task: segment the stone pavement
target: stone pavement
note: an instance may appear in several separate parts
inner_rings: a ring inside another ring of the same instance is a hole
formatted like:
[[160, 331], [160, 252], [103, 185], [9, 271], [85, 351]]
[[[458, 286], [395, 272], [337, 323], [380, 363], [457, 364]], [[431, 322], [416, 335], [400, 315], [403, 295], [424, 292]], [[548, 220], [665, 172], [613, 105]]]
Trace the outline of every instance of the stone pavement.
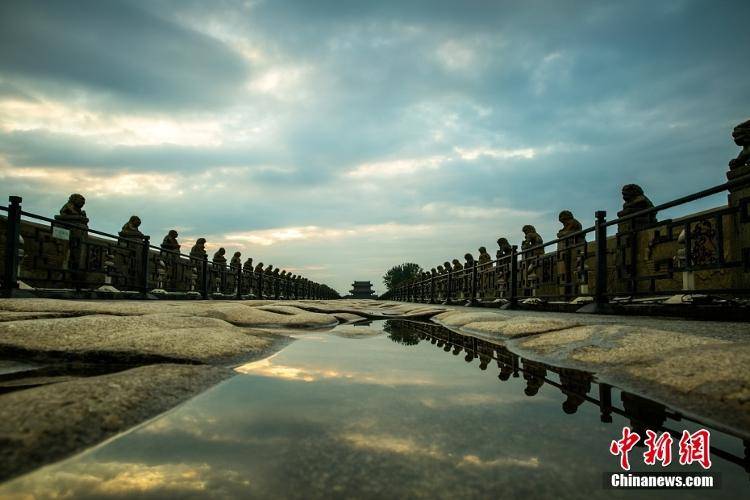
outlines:
[[[234, 373], [230, 367], [272, 354], [290, 341], [289, 335], [312, 329], [318, 331], [364, 319], [399, 318], [430, 319], [455, 331], [500, 344], [526, 358], [593, 372], [597, 379], [643, 395], [690, 414], [695, 414], [750, 438], [750, 323], [703, 322], [668, 319], [528, 312], [366, 300], [303, 301], [79, 301], [45, 299], [0, 299], [0, 376], [0, 460], [4, 466], [0, 479], [8, 478], [97, 443], [169, 409]], [[61, 365], [99, 366], [115, 373], [79, 377], [81, 370], [65, 375], [39, 376], [33, 368]]]

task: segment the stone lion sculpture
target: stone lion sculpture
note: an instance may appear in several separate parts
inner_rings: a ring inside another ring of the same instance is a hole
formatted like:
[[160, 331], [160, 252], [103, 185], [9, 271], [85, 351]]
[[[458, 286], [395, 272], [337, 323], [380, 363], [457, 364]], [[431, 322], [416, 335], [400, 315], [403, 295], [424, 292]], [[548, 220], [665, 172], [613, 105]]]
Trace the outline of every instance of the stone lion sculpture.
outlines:
[[543, 239], [541, 237], [536, 231], [535, 227], [532, 225], [525, 225], [522, 227], [522, 231], [524, 234], [524, 240], [522, 243], [522, 249], [525, 249], [540, 245], [543, 243]]
[[118, 234], [122, 237], [127, 238], [142, 238], [143, 235], [139, 228], [141, 224], [141, 220], [138, 216], [134, 215], [129, 218], [128, 222], [124, 224], [121, 230]]
[[88, 224], [89, 220], [83, 207], [86, 201], [83, 195], [76, 193], [70, 195], [68, 200], [59, 211], [59, 215], [54, 218], [59, 220], [83, 223]]
[[174, 251], [179, 251], [180, 245], [177, 240], [178, 234], [177, 230], [172, 229], [168, 233], [163, 239], [161, 246], [162, 249]]
[[233, 255], [230, 261], [230, 268], [235, 269], [239, 269], [242, 267], [241, 256], [241, 252], [237, 251]]
[[60, 210], [60, 215], [65, 215], [81, 217], [86, 217], [86, 212], [82, 208], [85, 204], [85, 197], [80, 194], [75, 193], [70, 195], [68, 201]]
[[226, 263], [226, 259], [225, 255], [226, 251], [225, 248], [221, 247], [214, 253], [212, 260], [212, 262], [220, 264], [224, 264]]
[[734, 127], [732, 134], [733, 139], [736, 145], [741, 147], [742, 149], [736, 158], [732, 159], [729, 163], [730, 171], [740, 167], [750, 165], [750, 120], [748, 120]]
[[511, 254], [512, 252], [512, 248], [510, 244], [506, 238], [501, 237], [497, 241], [498, 249], [496, 252], [496, 259], [500, 259]]
[[197, 259], [202, 260], [207, 254], [205, 250], [206, 238], [198, 238], [192, 248], [191, 247], [190, 256]]
[[557, 232], [557, 238], [561, 238], [568, 235], [582, 230], [582, 226], [580, 222], [574, 217], [571, 211], [567, 210], [564, 210], [559, 213], [558, 219], [561, 224], [563, 224], [563, 228]]
[[[623, 208], [617, 213], [618, 217], [626, 216], [650, 208], [654, 207], [653, 203], [645, 195], [642, 188], [638, 185], [634, 184], [629, 184], [622, 187]], [[633, 221], [634, 225], [648, 224], [656, 222], [656, 213], [651, 213], [637, 217]]]
[[478, 261], [479, 265], [486, 264], [492, 261], [492, 259], [489, 253], [487, 252], [486, 247], [483, 246], [478, 248], [479, 254]]

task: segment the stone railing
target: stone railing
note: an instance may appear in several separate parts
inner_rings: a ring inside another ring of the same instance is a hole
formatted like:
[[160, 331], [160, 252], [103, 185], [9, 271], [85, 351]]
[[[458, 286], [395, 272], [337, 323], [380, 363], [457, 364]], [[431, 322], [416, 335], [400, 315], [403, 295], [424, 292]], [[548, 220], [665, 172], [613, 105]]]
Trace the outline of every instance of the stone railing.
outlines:
[[205, 239], [201, 237], [188, 254], [181, 253], [176, 231], [170, 231], [160, 246], [151, 245], [150, 237], [139, 232], [140, 219], [134, 215], [117, 235], [90, 229], [83, 207], [85, 199], [76, 193], [53, 219], [21, 210], [21, 197], [9, 196], [9, 206], [0, 206], [0, 253], [4, 265], [0, 269], [0, 283], [3, 296], [135, 298], [328, 299], [339, 298], [339, 294], [330, 287], [270, 266], [264, 268], [262, 262], [254, 266], [251, 258], [241, 263], [239, 251], [227, 262], [223, 247], [210, 260], [205, 250]]
[[[482, 246], [478, 260], [468, 253], [463, 263], [454, 259], [392, 289], [380, 298], [407, 301], [450, 304], [460, 302], [466, 305], [496, 304], [509, 309], [518, 305], [567, 304], [556, 309], [586, 312], [608, 312], [612, 303], [635, 303], [676, 296], [686, 302], [746, 300], [750, 294], [750, 164], [730, 169], [728, 182], [657, 206], [653, 205], [638, 185], [628, 185], [623, 188], [624, 204], [616, 219], [607, 221], [605, 211], [595, 211], [594, 226], [583, 228], [568, 210], [561, 212], [559, 219], [563, 226], [555, 240], [544, 242], [532, 226], [523, 226], [524, 239], [520, 246], [510, 245], [504, 237], [498, 240], [499, 248], [493, 260]], [[728, 205], [674, 219], [657, 220], [658, 212], [723, 192], [728, 192]], [[616, 228], [616, 233], [608, 237], [607, 228]]]

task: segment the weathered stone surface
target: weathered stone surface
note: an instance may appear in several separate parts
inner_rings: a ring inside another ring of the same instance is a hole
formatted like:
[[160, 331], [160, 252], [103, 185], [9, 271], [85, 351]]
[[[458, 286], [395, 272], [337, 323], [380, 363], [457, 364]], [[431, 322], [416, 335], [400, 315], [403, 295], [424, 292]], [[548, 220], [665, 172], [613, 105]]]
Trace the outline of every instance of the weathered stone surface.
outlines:
[[218, 319], [167, 314], [154, 314], [139, 316], [90, 315], [72, 318], [42, 319], [0, 323], [0, 351], [25, 353], [32, 356], [64, 357], [70, 359], [104, 359], [130, 361], [157, 359], [196, 362], [213, 362], [243, 355], [250, 356], [261, 352], [272, 344], [272, 338], [248, 335], [248, 331]]
[[0, 299], [0, 313], [15, 312], [36, 313], [97, 314], [132, 316], [151, 314], [175, 314], [189, 316], [216, 318], [241, 326], [265, 325], [294, 326], [331, 326], [336, 324], [335, 317], [328, 315], [319, 315], [297, 308], [290, 308], [275, 301], [269, 301], [262, 303], [251, 301], [120, 301], [75, 301], [51, 299]]
[[330, 327], [336, 325], [338, 322], [334, 316], [329, 314], [317, 313], [304, 310], [297, 307], [282, 305], [270, 305], [261, 307], [254, 309], [260, 311], [266, 311], [274, 314], [267, 317], [273, 321], [265, 324], [282, 324], [286, 326], [313, 327]]
[[355, 314], [344, 312], [342, 313], [333, 313], [333, 316], [339, 321], [344, 323], [361, 321], [366, 319], [365, 317]]
[[569, 359], [591, 367], [607, 364], [640, 363], [649, 363], [683, 349], [698, 349], [711, 345], [726, 345], [730, 343], [719, 339], [696, 336], [690, 336], [670, 331], [621, 325], [590, 325], [552, 332], [519, 341], [517, 345], [522, 349], [549, 356], [554, 356], [561, 360]]
[[509, 319], [509, 317], [499, 313], [478, 311], [464, 312], [461, 310], [452, 310], [435, 316], [433, 320], [447, 327], [459, 327], [471, 323], [476, 323], [486, 321], [500, 322]]
[[505, 338], [516, 338], [569, 328], [576, 326], [579, 324], [572, 320], [566, 320], [542, 318], [538, 317], [530, 317], [528, 318], [514, 318], [497, 321], [492, 321], [474, 322], [463, 325], [460, 329], [463, 332], [481, 334], [487, 336]]
[[633, 365], [626, 369], [629, 385], [639, 388], [642, 392], [652, 394], [657, 399], [669, 402], [675, 406], [711, 419], [725, 426], [749, 433], [750, 429], [750, 342], [740, 345], [713, 345], [695, 349], [684, 349], [677, 355], [667, 356], [645, 366]]
[[75, 313], [55, 312], [34, 312], [12, 311], [0, 311], [0, 322], [9, 321], [17, 321], [33, 319], [48, 318], [70, 317], [76, 315]]
[[69, 381], [11, 393], [0, 396], [0, 452], [0, 480], [15, 476], [40, 465], [60, 459], [128, 428], [171, 408], [208, 387], [231, 375], [229, 369], [207, 366], [160, 364], [140, 367], [113, 374]]

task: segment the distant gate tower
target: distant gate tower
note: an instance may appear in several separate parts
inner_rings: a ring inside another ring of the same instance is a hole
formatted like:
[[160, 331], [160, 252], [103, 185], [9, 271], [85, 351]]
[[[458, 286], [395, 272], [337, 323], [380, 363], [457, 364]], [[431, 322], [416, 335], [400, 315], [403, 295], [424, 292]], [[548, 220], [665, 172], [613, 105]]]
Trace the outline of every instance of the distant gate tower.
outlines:
[[374, 291], [372, 289], [372, 285], [370, 281], [354, 281], [352, 285], [352, 290], [350, 290], [350, 297], [357, 299], [374, 299], [375, 297]]

